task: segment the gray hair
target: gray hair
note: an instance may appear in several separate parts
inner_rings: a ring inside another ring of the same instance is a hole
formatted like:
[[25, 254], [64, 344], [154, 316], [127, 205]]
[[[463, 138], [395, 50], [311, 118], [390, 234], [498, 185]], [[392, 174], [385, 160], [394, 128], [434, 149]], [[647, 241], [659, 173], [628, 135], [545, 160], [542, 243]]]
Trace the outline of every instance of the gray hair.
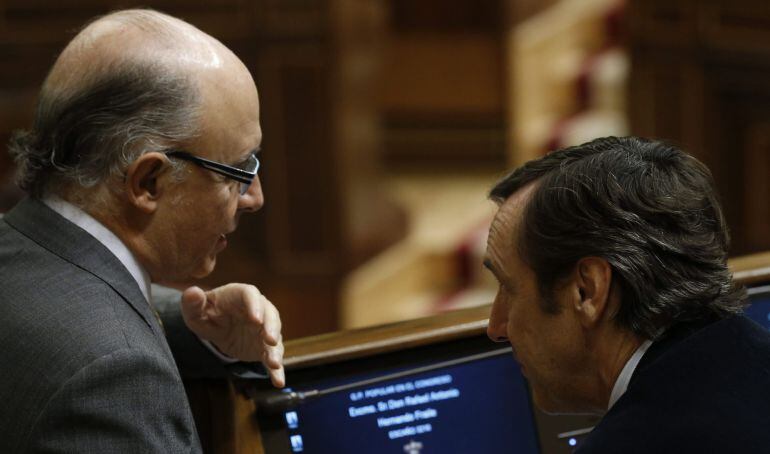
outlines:
[[592, 256], [605, 258], [612, 268], [613, 283], [619, 286], [622, 301], [614, 319], [623, 327], [643, 337], [652, 338], [659, 329], [681, 321], [721, 318], [740, 312], [745, 302], [745, 288], [734, 283], [727, 266], [729, 235], [709, 169], [693, 157], [665, 143], [633, 137], [608, 137], [557, 151], [527, 163], [501, 180], [489, 193], [492, 199], [500, 203], [528, 184], [538, 182], [524, 210], [518, 241], [519, 254], [536, 274], [545, 312], [557, 312], [552, 296], [556, 284], [571, 271], [581, 258]]
[[38, 103], [33, 129], [29, 131], [18, 131], [13, 136], [8, 150], [18, 166], [17, 181], [20, 187], [36, 197], [64, 186], [86, 188], [94, 187], [111, 176], [121, 175], [129, 164], [146, 152], [166, 150], [171, 145], [189, 140], [196, 135], [198, 128], [199, 95], [195, 84], [185, 75], [157, 64], [140, 61], [124, 61], [70, 93], [43, 88]]

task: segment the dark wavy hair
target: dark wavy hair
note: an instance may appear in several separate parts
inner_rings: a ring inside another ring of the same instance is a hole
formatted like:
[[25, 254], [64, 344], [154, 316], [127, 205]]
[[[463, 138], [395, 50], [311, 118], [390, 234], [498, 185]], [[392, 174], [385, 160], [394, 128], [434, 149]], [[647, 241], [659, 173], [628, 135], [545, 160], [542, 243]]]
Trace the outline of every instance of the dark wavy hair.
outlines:
[[519, 254], [535, 273], [547, 312], [558, 312], [552, 297], [554, 286], [569, 273], [581, 258], [591, 256], [604, 258], [611, 265], [614, 284], [619, 286], [622, 301], [614, 319], [623, 327], [643, 337], [652, 338], [660, 329], [676, 322], [725, 317], [741, 311], [746, 299], [745, 288], [734, 283], [727, 266], [729, 234], [710, 172], [706, 166], [693, 157], [666, 143], [634, 137], [608, 137], [553, 152], [539, 159], [528, 162], [499, 181], [490, 193], [490, 198], [500, 203], [531, 182], [536, 186], [524, 211], [518, 241]]

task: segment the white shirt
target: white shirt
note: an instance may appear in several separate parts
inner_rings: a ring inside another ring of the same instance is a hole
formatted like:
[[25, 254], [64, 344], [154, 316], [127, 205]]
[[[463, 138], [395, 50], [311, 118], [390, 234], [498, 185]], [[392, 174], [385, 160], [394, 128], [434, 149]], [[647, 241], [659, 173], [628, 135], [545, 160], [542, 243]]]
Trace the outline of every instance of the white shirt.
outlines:
[[608, 408], [608, 411], [626, 391], [628, 387], [631, 378], [640, 361], [647, 350], [652, 345], [652, 340], [645, 340], [636, 350], [629, 359], [621, 371], [613, 387], [610, 397]]
[[[151, 281], [149, 275], [139, 262], [136, 257], [115, 234], [94, 218], [80, 208], [56, 196], [50, 195], [42, 199], [43, 203], [66, 219], [84, 230], [102, 244], [124, 265], [136, 282], [151, 309], [155, 312], [152, 306]], [[236, 363], [238, 360], [222, 354], [207, 340], [199, 339], [212, 353], [225, 363]]]
[[50, 208], [66, 219], [84, 230], [106, 247], [127, 269], [138, 285], [147, 302], [151, 305], [151, 283], [149, 275], [139, 263], [135, 256], [115, 234], [87, 213], [76, 206], [56, 196], [47, 196], [42, 201]]

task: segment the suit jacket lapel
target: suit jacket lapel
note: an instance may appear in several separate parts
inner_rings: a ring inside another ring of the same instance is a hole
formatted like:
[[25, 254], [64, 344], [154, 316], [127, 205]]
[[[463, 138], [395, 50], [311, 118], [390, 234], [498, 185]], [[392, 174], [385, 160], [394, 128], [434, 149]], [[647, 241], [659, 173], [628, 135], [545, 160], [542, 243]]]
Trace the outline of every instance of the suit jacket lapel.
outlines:
[[47, 250], [102, 280], [122, 297], [144, 320], [155, 335], [162, 339], [165, 346], [165, 336], [149, 304], [144, 297], [137, 283], [125, 267], [104, 245], [80, 228], [67, 220], [38, 200], [29, 198], [21, 202], [3, 218], [8, 224]]

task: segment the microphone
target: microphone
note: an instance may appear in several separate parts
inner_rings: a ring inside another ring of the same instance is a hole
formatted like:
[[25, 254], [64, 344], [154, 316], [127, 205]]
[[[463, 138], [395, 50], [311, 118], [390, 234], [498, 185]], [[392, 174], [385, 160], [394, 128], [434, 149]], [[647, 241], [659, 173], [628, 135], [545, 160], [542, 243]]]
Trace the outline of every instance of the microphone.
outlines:
[[264, 415], [272, 415], [281, 413], [307, 402], [330, 394], [401, 378], [435, 370], [504, 354], [511, 352], [511, 347], [506, 347], [467, 356], [386, 375], [342, 385], [321, 389], [313, 389], [302, 391], [278, 392], [272, 392], [252, 397], [258, 413]]
[[321, 394], [321, 390], [310, 390], [303, 392], [296, 392], [294, 391], [278, 393], [273, 393], [264, 396], [260, 396], [255, 399], [257, 411], [263, 414], [276, 414], [281, 413], [298, 406], [306, 401], [317, 397]]

